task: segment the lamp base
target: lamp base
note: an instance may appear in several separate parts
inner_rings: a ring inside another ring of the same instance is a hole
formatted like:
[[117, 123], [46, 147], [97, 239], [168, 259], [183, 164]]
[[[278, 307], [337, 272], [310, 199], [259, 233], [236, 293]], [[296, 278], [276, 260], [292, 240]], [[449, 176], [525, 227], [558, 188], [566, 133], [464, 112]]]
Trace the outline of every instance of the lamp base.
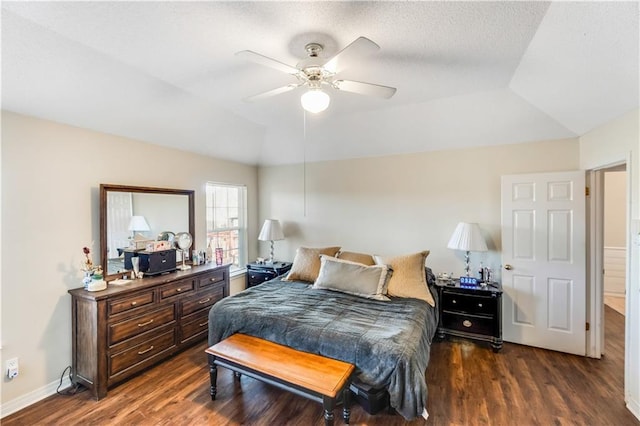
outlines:
[[274, 241], [272, 240], [270, 240], [270, 256], [268, 260], [265, 262], [268, 264], [273, 264], [274, 262]]
[[466, 276], [469, 277], [470, 275], [470, 251], [466, 251], [465, 256], [465, 260], [466, 268], [465, 266]]

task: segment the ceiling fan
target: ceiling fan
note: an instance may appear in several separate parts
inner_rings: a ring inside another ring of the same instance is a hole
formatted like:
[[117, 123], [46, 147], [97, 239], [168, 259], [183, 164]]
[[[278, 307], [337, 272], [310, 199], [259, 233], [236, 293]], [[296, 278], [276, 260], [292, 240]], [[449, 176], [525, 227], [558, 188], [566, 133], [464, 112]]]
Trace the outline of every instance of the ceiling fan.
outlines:
[[315, 113], [323, 111], [329, 106], [330, 97], [322, 88], [331, 88], [337, 90], [388, 99], [395, 94], [396, 88], [375, 84], [356, 81], [337, 79], [335, 75], [360, 59], [380, 49], [376, 43], [365, 37], [359, 37], [327, 61], [323, 61], [318, 55], [323, 49], [323, 45], [316, 43], [309, 43], [304, 47], [309, 56], [301, 61], [294, 67], [255, 52], [248, 50], [237, 52], [236, 56], [241, 57], [259, 64], [273, 68], [294, 76], [299, 81], [246, 98], [247, 101], [256, 101], [293, 90], [299, 87], [305, 87], [309, 89], [301, 96], [301, 104], [305, 110]]

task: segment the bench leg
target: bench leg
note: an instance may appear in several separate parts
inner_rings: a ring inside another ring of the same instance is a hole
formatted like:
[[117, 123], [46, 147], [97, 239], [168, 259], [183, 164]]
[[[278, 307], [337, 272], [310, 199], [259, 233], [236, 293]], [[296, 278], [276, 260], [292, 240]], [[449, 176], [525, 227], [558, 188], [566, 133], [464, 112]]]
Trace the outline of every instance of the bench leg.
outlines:
[[210, 390], [211, 400], [215, 400], [217, 392], [217, 367], [215, 363], [215, 357], [212, 355], [208, 355], [209, 363], [210, 385]]
[[345, 424], [349, 424], [350, 416], [350, 390], [348, 384], [343, 391], [343, 417]]
[[323, 399], [324, 418], [325, 422], [325, 426], [333, 426], [334, 422], [334, 416], [333, 411], [335, 403], [334, 398], [324, 396]]
[[242, 376], [241, 373], [238, 372], [234, 372], [234, 375], [235, 379], [240, 380], [241, 376]]

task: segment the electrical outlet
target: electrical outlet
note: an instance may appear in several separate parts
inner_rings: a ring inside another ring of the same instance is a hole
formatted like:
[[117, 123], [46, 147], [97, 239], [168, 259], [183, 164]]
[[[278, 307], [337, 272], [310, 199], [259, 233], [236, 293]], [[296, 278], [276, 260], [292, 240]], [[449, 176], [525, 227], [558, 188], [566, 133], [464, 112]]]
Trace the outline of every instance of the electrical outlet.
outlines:
[[18, 358], [13, 358], [6, 361], [6, 374], [9, 379], [13, 379], [18, 376], [19, 372], [19, 365]]

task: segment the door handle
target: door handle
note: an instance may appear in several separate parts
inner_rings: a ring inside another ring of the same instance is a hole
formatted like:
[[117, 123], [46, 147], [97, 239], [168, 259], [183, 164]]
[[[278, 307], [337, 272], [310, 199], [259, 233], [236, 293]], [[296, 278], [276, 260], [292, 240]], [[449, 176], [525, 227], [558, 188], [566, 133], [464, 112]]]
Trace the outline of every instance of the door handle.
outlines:
[[506, 264], [505, 266], [504, 264], [504, 269], [508, 270], [512, 270], [513, 269], [512, 265], [508, 264]]

